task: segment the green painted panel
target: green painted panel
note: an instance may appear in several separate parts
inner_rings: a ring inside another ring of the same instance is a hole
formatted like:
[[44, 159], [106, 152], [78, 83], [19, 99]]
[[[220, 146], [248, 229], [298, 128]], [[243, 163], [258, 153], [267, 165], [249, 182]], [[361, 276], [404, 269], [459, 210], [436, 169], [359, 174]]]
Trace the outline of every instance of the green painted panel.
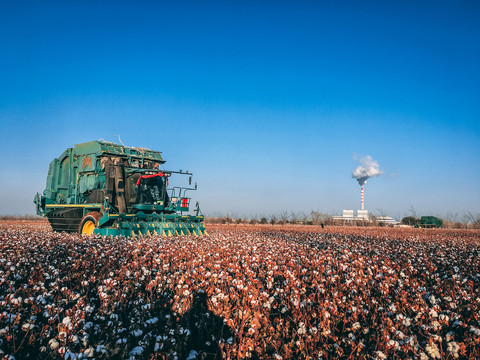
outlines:
[[84, 175], [80, 176], [78, 183], [79, 190], [78, 188], [78, 190], [81, 195], [87, 191], [97, 189], [99, 188], [99, 182], [98, 178], [94, 175], [90, 175]]

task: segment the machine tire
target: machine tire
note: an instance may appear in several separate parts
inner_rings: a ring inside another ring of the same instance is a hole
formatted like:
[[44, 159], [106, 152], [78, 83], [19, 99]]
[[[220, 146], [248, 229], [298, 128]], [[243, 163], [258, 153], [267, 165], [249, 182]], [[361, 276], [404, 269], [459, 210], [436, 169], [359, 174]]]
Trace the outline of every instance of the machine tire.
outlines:
[[93, 234], [93, 230], [97, 227], [98, 221], [102, 216], [100, 213], [95, 211], [96, 212], [90, 212], [88, 213], [81, 219], [78, 231], [80, 234], [84, 234], [89, 236]]
[[52, 227], [53, 231], [58, 232], [78, 232], [78, 227], [81, 221], [83, 209], [76, 208], [72, 209], [57, 209], [50, 212], [47, 216], [49, 222]]

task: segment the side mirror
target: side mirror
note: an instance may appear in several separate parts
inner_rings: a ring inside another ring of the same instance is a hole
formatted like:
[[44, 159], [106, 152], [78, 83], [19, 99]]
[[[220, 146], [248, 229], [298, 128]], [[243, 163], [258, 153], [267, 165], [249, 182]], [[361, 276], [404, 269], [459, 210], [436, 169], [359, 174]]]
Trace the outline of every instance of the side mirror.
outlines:
[[199, 206], [199, 202], [197, 200], [196, 205], [197, 209]]
[[189, 185], [193, 184], [192, 183], [192, 176], [190, 176], [189, 179]]
[[197, 183], [195, 183], [195, 189], [197, 189]]

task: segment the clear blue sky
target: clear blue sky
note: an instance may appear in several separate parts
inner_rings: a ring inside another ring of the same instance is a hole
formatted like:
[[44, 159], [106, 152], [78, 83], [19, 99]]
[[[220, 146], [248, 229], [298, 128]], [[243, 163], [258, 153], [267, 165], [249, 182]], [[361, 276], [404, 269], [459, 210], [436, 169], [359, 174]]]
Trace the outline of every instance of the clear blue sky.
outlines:
[[480, 213], [480, 1], [446, 1], [287, 2], [277, 1], [199, 2], [123, 1], [47, 2], [3, 1], [0, 8], [0, 124], [2, 165], [0, 169], [0, 214], [33, 214], [33, 195], [44, 190], [48, 163], [73, 144], [102, 138], [116, 142], [118, 133], [126, 145], [162, 150], [169, 169], [189, 169], [200, 186], [195, 196], [207, 214], [267, 215], [285, 210], [339, 213], [345, 208], [359, 209], [360, 187], [350, 174], [366, 154], [377, 160], [384, 174], [369, 180], [365, 188], [365, 207], [373, 212], [381, 211], [397, 217], [406, 214], [412, 206], [419, 214]]

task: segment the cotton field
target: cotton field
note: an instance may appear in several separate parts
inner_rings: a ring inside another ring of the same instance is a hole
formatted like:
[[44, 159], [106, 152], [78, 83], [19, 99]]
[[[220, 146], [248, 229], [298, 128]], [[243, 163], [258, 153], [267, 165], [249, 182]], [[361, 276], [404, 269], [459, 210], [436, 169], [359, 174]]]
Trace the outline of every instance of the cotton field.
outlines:
[[480, 232], [463, 230], [356, 228], [320, 228], [297, 226], [221, 226], [208, 228], [208, 236], [114, 238], [50, 232], [49, 223], [4, 221], [0, 225], [0, 356], [12, 359], [266, 359], [480, 359]]

